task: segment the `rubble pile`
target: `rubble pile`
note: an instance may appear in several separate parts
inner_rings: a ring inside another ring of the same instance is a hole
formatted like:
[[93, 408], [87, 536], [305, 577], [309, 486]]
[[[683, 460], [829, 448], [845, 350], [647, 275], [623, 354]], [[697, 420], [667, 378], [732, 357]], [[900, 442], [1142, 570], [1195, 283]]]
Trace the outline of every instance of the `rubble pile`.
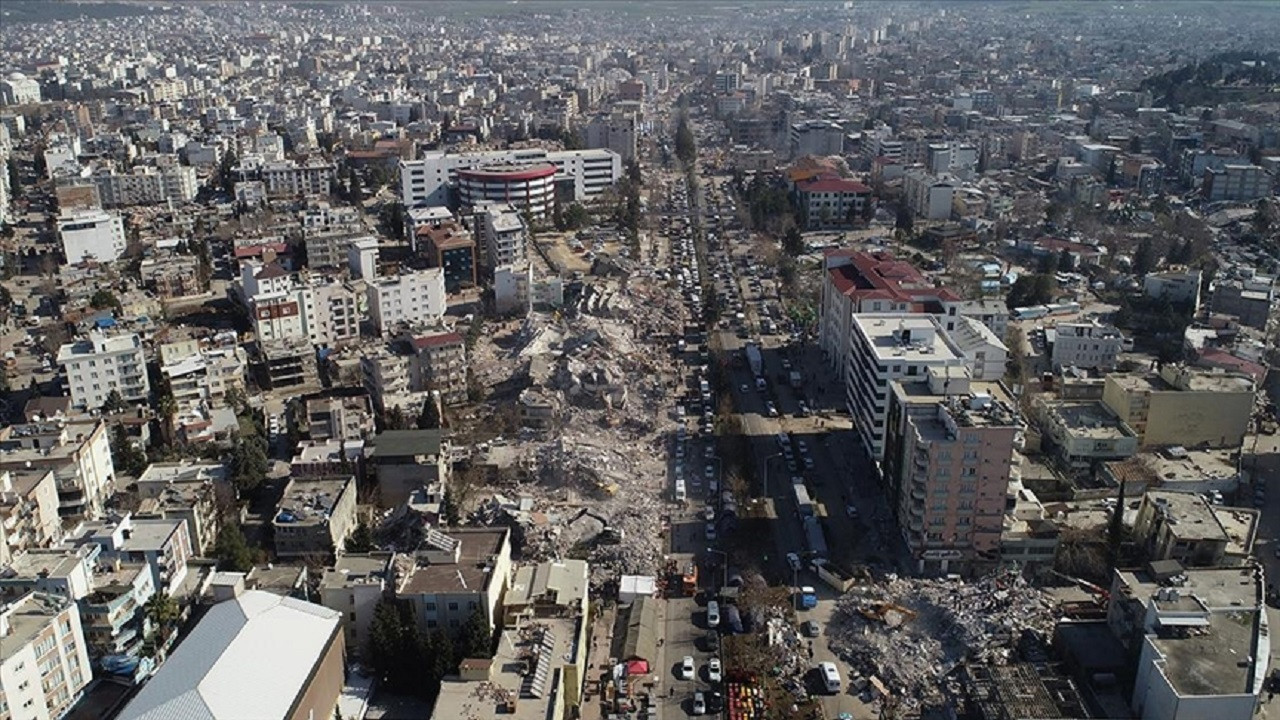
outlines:
[[961, 661], [970, 660], [1001, 665], [1009, 660], [1022, 633], [1027, 630], [1049, 635], [1057, 618], [1056, 602], [1015, 574], [1000, 573], [971, 582], [955, 579], [911, 579], [888, 576], [884, 581], [855, 588], [840, 599], [828, 627], [831, 649], [864, 677], [878, 676], [893, 694], [909, 704], [939, 700], [941, 681]]
[[784, 688], [793, 695], [797, 702], [806, 702], [809, 696], [803, 678], [813, 664], [813, 641], [800, 635], [795, 624], [788, 617], [784, 609], [776, 606], [768, 606], [765, 611], [767, 617], [765, 624], [769, 645], [775, 657], [774, 667], [778, 668]]

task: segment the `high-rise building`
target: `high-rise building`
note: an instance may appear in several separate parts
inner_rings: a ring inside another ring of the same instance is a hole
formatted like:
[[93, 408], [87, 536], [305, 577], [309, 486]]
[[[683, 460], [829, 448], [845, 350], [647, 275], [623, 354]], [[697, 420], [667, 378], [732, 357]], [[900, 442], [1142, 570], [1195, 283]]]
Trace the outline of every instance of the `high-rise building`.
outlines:
[[65, 369], [73, 407], [88, 410], [100, 409], [114, 389], [126, 402], [147, 402], [150, 390], [145, 353], [140, 337], [134, 333], [107, 334], [99, 330], [92, 330], [86, 338], [62, 345], [57, 356], [57, 361]]
[[0, 706], [5, 717], [39, 720], [57, 720], [79, 699], [93, 675], [78, 607], [66, 598], [32, 591], [0, 611]]
[[395, 276], [379, 278], [367, 285], [369, 313], [375, 329], [385, 337], [400, 326], [432, 325], [440, 321], [447, 309], [443, 268], [430, 268], [400, 274]]
[[486, 260], [488, 268], [495, 268], [499, 266], [519, 264], [528, 258], [528, 232], [523, 218], [513, 206], [493, 203], [476, 206], [475, 223], [476, 233], [482, 240], [486, 253]]
[[553, 182], [571, 184], [574, 200], [581, 201], [593, 199], [612, 186], [622, 175], [622, 158], [617, 153], [602, 149], [567, 151], [549, 151], [538, 148], [527, 149], [461, 153], [427, 152], [420, 160], [402, 161], [400, 165], [400, 188], [402, 202], [409, 207], [426, 205], [444, 206], [449, 204], [449, 186], [458, 180], [458, 170], [503, 164], [529, 164], [548, 163], [556, 168]]
[[926, 573], [967, 571], [992, 566], [998, 561], [1007, 488], [1015, 475], [1016, 450], [1022, 446], [1022, 424], [1010, 393], [998, 382], [974, 382], [945, 368], [927, 367], [919, 380], [891, 382], [884, 464], [884, 477], [901, 531], [917, 563], [917, 571]]
[[592, 117], [586, 126], [585, 135], [586, 147], [592, 149], [606, 149], [618, 154], [625, 163], [636, 159], [637, 145], [637, 125], [636, 116], [632, 113], [614, 113], [610, 114], [600, 114]]

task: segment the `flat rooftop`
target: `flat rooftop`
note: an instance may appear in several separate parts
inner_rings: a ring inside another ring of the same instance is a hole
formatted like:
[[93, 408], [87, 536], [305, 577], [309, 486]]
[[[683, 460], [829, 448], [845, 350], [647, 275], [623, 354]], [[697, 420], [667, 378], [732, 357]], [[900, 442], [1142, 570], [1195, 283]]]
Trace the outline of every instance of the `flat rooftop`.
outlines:
[[305, 525], [326, 522], [340, 496], [354, 481], [353, 476], [321, 479], [292, 479], [287, 486], [278, 507], [273, 523], [278, 524]]
[[1231, 479], [1237, 476], [1237, 465], [1230, 450], [1189, 450], [1181, 457], [1171, 457], [1164, 453], [1143, 454], [1144, 458], [1148, 459], [1149, 465], [1164, 483], [1175, 483], [1182, 480], [1200, 483], [1207, 479]]
[[399, 592], [409, 594], [428, 594], [478, 592], [485, 588], [493, 574], [491, 570], [486, 570], [490, 562], [501, 550], [508, 534], [507, 529], [450, 529], [442, 531], [448, 536], [460, 542], [460, 554], [456, 563], [430, 563], [421, 555], [415, 555], [417, 564], [412, 573], [406, 580]]
[[[432, 717], [443, 718], [486, 718], [501, 717], [516, 720], [547, 720], [549, 711], [549, 703], [564, 692], [563, 683], [565, 679], [562, 667], [573, 662], [582, 649], [575, 646], [580, 619], [549, 619], [530, 623], [520, 628], [504, 631], [489, 670], [487, 681], [447, 679], [442, 683]], [[525, 675], [526, 664], [546, 667], [543, 685], [537, 686], [532, 674]], [[505, 700], [515, 700], [514, 713], [508, 713], [498, 704]]]
[[1088, 401], [1086, 402], [1060, 402], [1050, 404], [1056, 414], [1073, 433], [1099, 439], [1115, 439], [1135, 436], [1108, 408], [1098, 401]]
[[1212, 372], [1195, 372], [1188, 375], [1186, 388], [1178, 388], [1170, 384], [1156, 374], [1112, 374], [1110, 377], [1124, 388], [1132, 392], [1177, 392], [1181, 390], [1199, 392], [1232, 393], [1254, 393], [1254, 383], [1248, 378]]
[[1149, 490], [1144, 501], [1165, 507], [1170, 517], [1174, 522], [1169, 525], [1171, 532], [1176, 538], [1186, 540], [1227, 540], [1226, 533], [1213, 511], [1212, 507], [1204, 497], [1198, 494], [1171, 491]]
[[1152, 642], [1165, 657], [1164, 674], [1182, 696], [1251, 694], [1254, 661], [1242, 662], [1251, 657], [1254, 638], [1257, 632], [1258, 618], [1256, 609], [1236, 609], [1211, 613], [1208, 628], [1184, 628], [1151, 638]]
[[325, 570], [321, 580], [321, 587], [330, 589], [382, 583], [386, 578], [390, 558], [384, 554], [373, 555], [361, 554], [348, 554], [339, 556], [333, 567]]
[[[1183, 568], [1179, 574], [1186, 580], [1176, 587], [1182, 596], [1195, 596], [1208, 610], [1229, 610], [1252, 606], [1259, 602], [1259, 591], [1257, 579], [1253, 575], [1253, 570], [1247, 566], [1226, 568]], [[1137, 598], [1149, 598], [1154, 596], [1159, 589], [1166, 586], [1144, 570], [1124, 570], [1117, 573], [1123, 585]]]
[[926, 314], [871, 313], [853, 315], [856, 331], [869, 342], [878, 362], [886, 363], [903, 362], [942, 364], [962, 361], [963, 353], [947, 336], [934, 316]]
[[[912, 405], [936, 404], [952, 417], [959, 427], [1017, 427], [1017, 405], [1003, 386], [999, 382], [979, 381], [969, 381], [969, 392], [965, 395], [946, 396], [933, 393], [926, 382], [901, 383], [902, 396]], [[913, 415], [913, 420], [919, 430], [926, 439], [933, 437], [933, 433], [945, 434], [946, 428], [941, 416], [926, 418]]]
[[40, 633], [63, 609], [69, 605], [69, 601], [57, 596], [44, 593], [31, 593], [15, 602], [15, 606], [9, 613], [10, 633], [4, 637], [3, 649], [0, 653], [0, 659], [7, 660], [14, 653], [34, 640]]

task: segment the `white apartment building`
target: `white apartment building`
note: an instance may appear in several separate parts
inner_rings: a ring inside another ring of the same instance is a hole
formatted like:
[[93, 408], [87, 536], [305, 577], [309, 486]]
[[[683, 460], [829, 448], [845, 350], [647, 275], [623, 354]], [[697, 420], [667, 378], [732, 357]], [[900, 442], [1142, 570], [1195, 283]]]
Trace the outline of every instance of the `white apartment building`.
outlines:
[[300, 276], [287, 271], [277, 263], [263, 264], [252, 260], [241, 266], [241, 285], [257, 338], [265, 342], [284, 340], [306, 340], [313, 345], [337, 345], [358, 338], [361, 315], [360, 295], [352, 285], [322, 276]]
[[1053, 343], [1051, 359], [1055, 370], [1065, 367], [1074, 367], [1086, 369], [1111, 370], [1115, 368], [1118, 356], [1126, 344], [1126, 339], [1119, 330], [1112, 326], [1095, 323], [1061, 323], [1056, 326], [1056, 337]]
[[1005, 375], [1008, 350], [1004, 343], [991, 329], [977, 319], [961, 316], [958, 320], [954, 329], [948, 333], [953, 342], [960, 348], [968, 363], [973, 380], [997, 381]]
[[400, 181], [401, 199], [407, 207], [428, 205], [439, 206], [449, 205], [448, 187], [456, 181], [456, 172], [461, 169], [503, 164], [520, 164], [549, 163], [558, 169], [554, 180], [573, 184], [575, 201], [583, 201], [593, 199], [612, 186], [622, 175], [622, 158], [618, 153], [604, 149], [568, 151], [549, 151], [538, 148], [528, 149], [462, 153], [449, 153], [442, 151], [424, 153], [422, 159], [400, 162]]
[[532, 300], [530, 289], [533, 283], [532, 264], [525, 262], [518, 265], [507, 264], [495, 267], [493, 273], [493, 287], [495, 312], [500, 316], [519, 312], [523, 316], [532, 310]]
[[20, 72], [13, 72], [3, 79], [0, 79], [0, 105], [10, 106], [15, 105], [21, 105], [41, 102], [41, 91], [39, 82], [33, 78], [29, 78]]
[[309, 284], [298, 289], [297, 294], [302, 312], [303, 330], [312, 345], [339, 345], [359, 338], [360, 308], [360, 296], [352, 286], [332, 278], [312, 277]]
[[1143, 280], [1144, 293], [1149, 297], [1168, 302], [1190, 305], [1193, 313], [1198, 313], [1200, 307], [1202, 275], [1199, 268], [1159, 273], [1148, 273]]
[[62, 345], [56, 358], [66, 373], [72, 404], [76, 408], [90, 410], [101, 408], [112, 390], [117, 390], [127, 402], [147, 402], [150, 391], [145, 354], [140, 337], [135, 332], [110, 335], [94, 329], [86, 338]]
[[440, 322], [447, 309], [443, 268], [430, 268], [400, 274], [396, 276], [380, 278], [370, 283], [367, 288], [369, 313], [374, 326], [379, 333], [385, 336], [401, 325], [430, 325]]
[[424, 392], [412, 390], [411, 359], [407, 356], [392, 352], [385, 347], [380, 347], [375, 350], [362, 354], [360, 361], [361, 374], [363, 384], [377, 410], [384, 411], [392, 407], [401, 407], [409, 413], [421, 408]]
[[528, 235], [524, 220], [519, 211], [513, 205], [493, 203], [480, 203], [475, 208], [475, 223], [476, 231], [486, 252], [488, 266], [494, 268], [505, 265], [516, 265], [524, 263], [528, 257]]
[[302, 165], [291, 163], [266, 163], [260, 169], [260, 178], [269, 197], [287, 197], [303, 195], [330, 195], [335, 177], [335, 169], [332, 164], [322, 163], [313, 163]]
[[1225, 164], [1220, 168], [1210, 168], [1205, 171], [1202, 187], [1203, 196], [1210, 202], [1229, 201], [1245, 202], [1270, 195], [1273, 181], [1270, 175], [1260, 166], [1247, 164]]
[[946, 220], [950, 218], [957, 184], [947, 177], [938, 177], [918, 168], [906, 172], [903, 177], [904, 198], [908, 208], [918, 217], [928, 220]]
[[892, 380], [914, 381], [923, 380], [928, 369], [943, 376], [970, 379], [971, 375], [963, 351], [946, 333], [937, 317], [924, 314], [869, 313], [853, 315], [851, 345], [844, 361], [846, 401], [863, 445], [877, 463], [884, 457], [886, 422]]
[[117, 215], [98, 209], [74, 211], [62, 214], [57, 221], [58, 231], [67, 263], [73, 265], [91, 259], [101, 262], [113, 262], [121, 256], [126, 248], [126, 239], [122, 219]]
[[17, 720], [59, 720], [81, 696], [93, 675], [78, 606], [67, 598], [32, 591], [0, 611], [0, 715]]
[[197, 174], [194, 167], [173, 164], [164, 167], [138, 166], [126, 173], [121, 173], [109, 168], [101, 168], [92, 175], [103, 206], [110, 207], [163, 203], [167, 201], [183, 203], [192, 201], [198, 192]]
[[76, 516], [96, 517], [101, 514], [106, 500], [114, 490], [115, 475], [106, 421], [98, 420], [93, 422], [69, 424], [60, 422], [27, 423], [0, 427], [0, 470], [51, 469], [54, 473], [59, 498], [58, 511], [62, 517]]

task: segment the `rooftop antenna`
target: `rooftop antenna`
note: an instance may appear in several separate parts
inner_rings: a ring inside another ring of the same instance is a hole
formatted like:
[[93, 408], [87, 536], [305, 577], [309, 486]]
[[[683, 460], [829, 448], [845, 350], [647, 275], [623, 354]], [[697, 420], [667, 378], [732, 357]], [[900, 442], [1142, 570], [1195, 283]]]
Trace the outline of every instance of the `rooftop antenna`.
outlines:
[[459, 568], [456, 572], [458, 579], [464, 590], [469, 590], [467, 584], [463, 575]]

